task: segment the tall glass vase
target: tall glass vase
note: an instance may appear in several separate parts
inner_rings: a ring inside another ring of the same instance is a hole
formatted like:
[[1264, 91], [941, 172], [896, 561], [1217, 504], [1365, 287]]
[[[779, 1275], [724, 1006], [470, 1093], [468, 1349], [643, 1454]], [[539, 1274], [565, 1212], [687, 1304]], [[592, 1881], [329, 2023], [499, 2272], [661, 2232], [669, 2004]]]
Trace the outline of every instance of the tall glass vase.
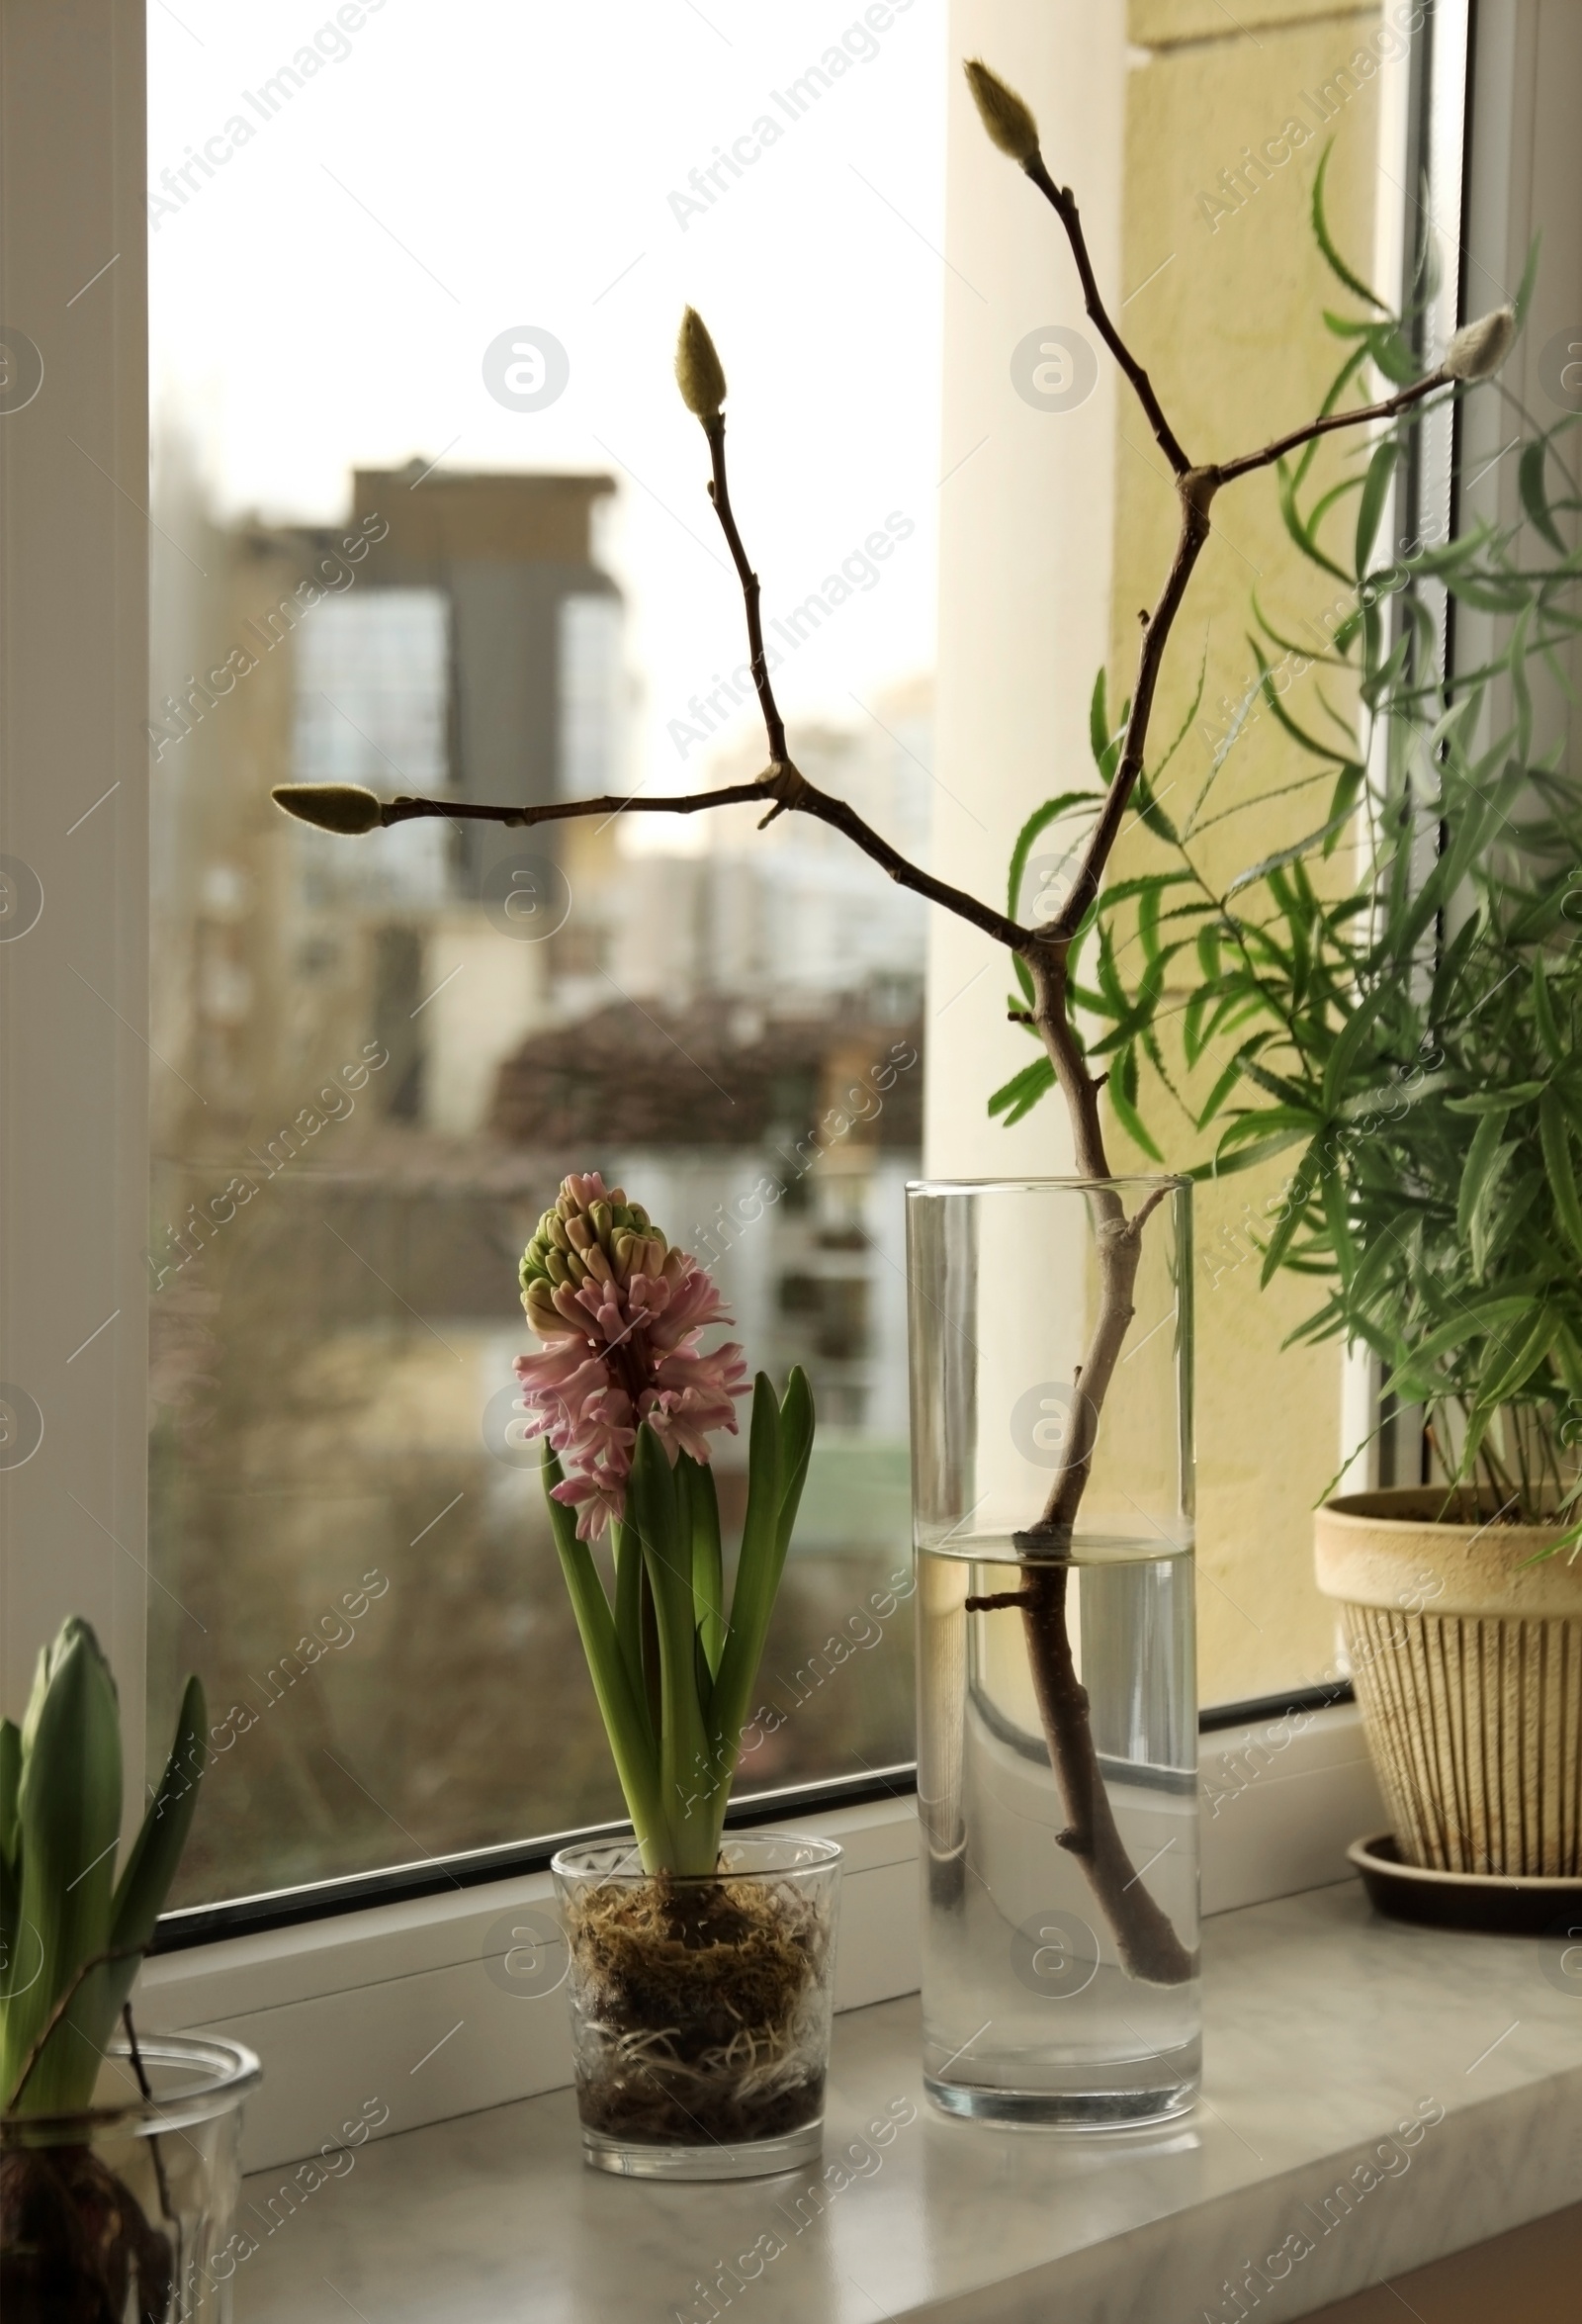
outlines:
[[919, 1803], [923, 1842], [924, 2074], [933, 2103], [952, 2115], [1088, 2128], [1164, 2119], [1191, 2105], [1199, 2080], [1197, 1751], [1193, 1591], [1190, 1185], [1173, 1178], [921, 1183], [908, 1188], [914, 1531], [919, 1572]]

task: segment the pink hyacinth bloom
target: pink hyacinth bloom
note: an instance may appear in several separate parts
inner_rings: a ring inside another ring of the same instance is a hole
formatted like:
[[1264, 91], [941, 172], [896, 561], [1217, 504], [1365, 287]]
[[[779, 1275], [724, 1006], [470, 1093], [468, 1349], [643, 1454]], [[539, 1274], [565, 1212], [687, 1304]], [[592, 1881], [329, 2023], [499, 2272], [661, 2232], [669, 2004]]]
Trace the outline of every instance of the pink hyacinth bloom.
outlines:
[[523, 1261], [523, 1307], [545, 1347], [514, 1362], [530, 1435], [547, 1437], [564, 1470], [554, 1497], [577, 1511], [577, 1534], [584, 1540], [600, 1537], [611, 1519], [621, 1520], [638, 1427], [647, 1421], [673, 1467], [680, 1453], [707, 1464], [712, 1431], [739, 1429], [734, 1400], [748, 1392], [744, 1352], [733, 1342], [704, 1353], [697, 1343], [709, 1325], [730, 1322], [716, 1285], [691, 1255], [670, 1247], [618, 1189], [607, 1191], [598, 1172], [566, 1178], [555, 1210], [546, 1213]]

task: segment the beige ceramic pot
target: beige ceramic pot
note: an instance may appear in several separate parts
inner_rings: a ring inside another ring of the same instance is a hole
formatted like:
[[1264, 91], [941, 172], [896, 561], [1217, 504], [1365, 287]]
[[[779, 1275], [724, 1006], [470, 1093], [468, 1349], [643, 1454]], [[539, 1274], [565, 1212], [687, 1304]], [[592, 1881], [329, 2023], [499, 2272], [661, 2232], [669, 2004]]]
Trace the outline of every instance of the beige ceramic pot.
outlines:
[[1582, 1558], [1527, 1564], [1559, 1530], [1489, 1521], [1491, 1504], [1464, 1490], [1444, 1520], [1444, 1490], [1425, 1486], [1342, 1497], [1322, 1507], [1314, 1520], [1318, 1587], [1341, 1604], [1344, 1636], [1373, 1760], [1403, 1860], [1435, 1870], [1525, 1877], [1582, 1874]]

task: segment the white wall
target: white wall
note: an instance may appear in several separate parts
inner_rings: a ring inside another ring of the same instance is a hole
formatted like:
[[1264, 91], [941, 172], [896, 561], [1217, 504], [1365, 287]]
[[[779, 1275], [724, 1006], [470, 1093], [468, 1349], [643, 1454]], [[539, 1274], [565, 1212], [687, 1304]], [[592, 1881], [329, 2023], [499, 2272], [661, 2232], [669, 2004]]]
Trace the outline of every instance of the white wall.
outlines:
[[[1098, 388], [1077, 410], [1049, 414], [1024, 404], [1010, 383], [1010, 356], [1023, 335], [1051, 321], [1086, 328], [1077, 279], [1058, 219], [1011, 163], [989, 144], [953, 63], [947, 173], [947, 279], [945, 304], [934, 869], [1000, 906], [1015, 832], [1039, 801], [1091, 778], [1086, 720], [1093, 677], [1108, 651], [1115, 398], [1112, 368], [1100, 362]], [[1126, 11], [1080, 0], [954, 0], [949, 37], [951, 59], [982, 54], [1033, 105], [1052, 175], [1075, 186], [1101, 289], [1118, 306]], [[1008, 1132], [984, 1111], [989, 1093], [1037, 1053], [1024, 1031], [1005, 1021], [1010, 965], [999, 947], [951, 916], [932, 916], [926, 1029], [925, 1159], [931, 1173], [974, 1176], [1069, 1170], [1069, 1140], [1058, 1101]]]

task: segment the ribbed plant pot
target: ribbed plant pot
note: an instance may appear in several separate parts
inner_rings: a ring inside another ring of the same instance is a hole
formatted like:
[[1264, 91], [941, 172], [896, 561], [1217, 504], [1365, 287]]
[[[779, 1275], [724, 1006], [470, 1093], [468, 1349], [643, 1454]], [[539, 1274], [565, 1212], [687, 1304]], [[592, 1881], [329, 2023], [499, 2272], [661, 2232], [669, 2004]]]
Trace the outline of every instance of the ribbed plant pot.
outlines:
[[1492, 1517], [1493, 1504], [1464, 1489], [1446, 1516], [1443, 1488], [1395, 1488], [1339, 1498], [1318, 1511], [1314, 1525], [1318, 1587], [1341, 1604], [1344, 1636], [1371, 1753], [1403, 1862], [1441, 1871], [1526, 1877], [1582, 1875], [1582, 1564], [1561, 1555], [1535, 1566], [1528, 1561], [1558, 1538], [1558, 1528], [1509, 1524]]

